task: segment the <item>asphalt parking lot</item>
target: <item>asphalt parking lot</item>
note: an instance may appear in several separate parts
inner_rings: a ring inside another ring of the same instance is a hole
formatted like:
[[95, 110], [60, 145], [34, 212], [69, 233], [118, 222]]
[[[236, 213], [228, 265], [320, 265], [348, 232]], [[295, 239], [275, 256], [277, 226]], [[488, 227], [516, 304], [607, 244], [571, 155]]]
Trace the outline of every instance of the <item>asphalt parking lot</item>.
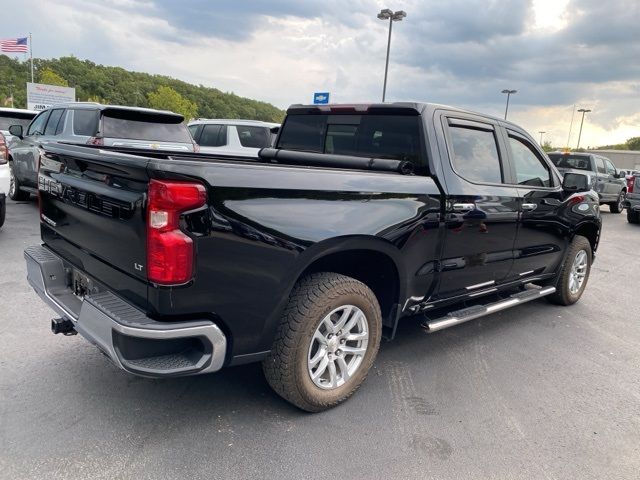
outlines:
[[22, 249], [40, 240], [35, 202], [8, 203], [6, 224], [0, 231], [0, 324], [4, 328], [0, 340], [0, 477], [8, 479], [110, 479], [129, 478], [250, 479], [427, 479], [635, 479], [640, 478], [640, 347], [640, 229], [603, 208], [604, 227], [600, 249], [583, 299], [572, 307], [557, 307], [540, 300], [431, 335], [425, 335], [414, 321], [402, 323], [396, 342], [383, 344], [375, 367], [360, 391], [348, 403], [316, 416], [300, 412], [270, 392], [258, 364], [238, 367], [207, 376], [165, 380], [140, 379], [117, 370], [99, 352], [80, 337], [53, 336], [48, 329], [52, 313], [26, 284]]

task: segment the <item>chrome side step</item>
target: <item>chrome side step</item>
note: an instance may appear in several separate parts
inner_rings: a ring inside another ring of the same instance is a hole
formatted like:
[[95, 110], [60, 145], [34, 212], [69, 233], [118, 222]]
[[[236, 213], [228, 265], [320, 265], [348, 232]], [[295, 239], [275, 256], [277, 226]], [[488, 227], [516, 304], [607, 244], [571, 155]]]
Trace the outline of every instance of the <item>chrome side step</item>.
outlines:
[[530, 289], [511, 295], [509, 298], [485, 305], [479, 305], [451, 312], [440, 318], [432, 320], [426, 320], [422, 323], [422, 327], [430, 333], [460, 324], [493, 313], [510, 308], [517, 305], [541, 298], [557, 291], [555, 287], [550, 286], [538, 289]]

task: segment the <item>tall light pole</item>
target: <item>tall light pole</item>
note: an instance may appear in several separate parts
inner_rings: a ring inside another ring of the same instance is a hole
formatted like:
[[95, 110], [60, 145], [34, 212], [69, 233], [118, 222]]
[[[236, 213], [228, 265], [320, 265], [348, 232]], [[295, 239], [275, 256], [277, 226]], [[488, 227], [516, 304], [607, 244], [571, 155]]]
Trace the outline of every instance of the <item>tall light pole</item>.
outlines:
[[9, 91], [10, 95], [9, 96], [11, 104], [11, 108], [14, 108], [13, 88], [14, 86], [11, 82], [9, 85]]
[[387, 44], [386, 61], [385, 68], [383, 89], [382, 98], [382, 102], [384, 102], [386, 97], [386, 92], [388, 69], [389, 64], [390, 48], [391, 39], [392, 31], [392, 26], [394, 21], [400, 21], [407, 16], [406, 11], [398, 11], [394, 12], [389, 9], [382, 9], [377, 16], [377, 18], [384, 21], [389, 20], [388, 42]]
[[580, 127], [578, 140], [576, 149], [577, 148], [578, 150], [579, 148], [581, 138], [581, 134], [583, 126], [584, 118], [586, 113], [591, 112], [591, 110], [589, 109], [577, 109], [579, 110], [577, 111], [582, 113], [582, 117]]
[[505, 111], [504, 118], [506, 121], [507, 117], [509, 104], [509, 100], [511, 95], [517, 93], [517, 90], [504, 89], [501, 93], [506, 94], [507, 94], [507, 98]]
[[537, 133], [540, 133], [540, 144], [542, 147], [543, 135], [547, 132], [545, 131], [540, 131]]

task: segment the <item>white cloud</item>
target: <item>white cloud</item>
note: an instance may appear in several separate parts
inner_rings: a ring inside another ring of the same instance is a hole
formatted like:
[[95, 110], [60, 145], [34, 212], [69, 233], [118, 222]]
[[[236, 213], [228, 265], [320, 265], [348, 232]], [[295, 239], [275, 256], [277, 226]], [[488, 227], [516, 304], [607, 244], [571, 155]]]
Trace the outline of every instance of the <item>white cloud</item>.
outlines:
[[[117, 0], [23, 1], [18, 9], [11, 0], [0, 0], [1, 11], [12, 11], [12, 30], [19, 34], [33, 30], [36, 56], [57, 57], [71, 54], [105, 64], [166, 75], [284, 106], [309, 102], [314, 91], [331, 91], [334, 102], [378, 101], [381, 95], [387, 27], [374, 16], [384, 4], [373, 0], [342, 1], [246, 0], [215, 6], [206, 1], [182, 2]], [[440, 2], [424, 0], [399, 1], [394, 7], [408, 11], [408, 17], [394, 27], [387, 99], [392, 100], [419, 100], [453, 104], [502, 116], [504, 104], [503, 88], [518, 88], [510, 108], [510, 118], [534, 133], [543, 129], [555, 145], [566, 144], [572, 104], [592, 108], [583, 130], [583, 145], [615, 143], [640, 134], [640, 106], [639, 65], [632, 61], [640, 52], [640, 38], [627, 28], [631, 17], [639, 18], [640, 8], [633, 0], [614, 0], [604, 7], [596, 0], [542, 0], [520, 1], [475, 0]]]

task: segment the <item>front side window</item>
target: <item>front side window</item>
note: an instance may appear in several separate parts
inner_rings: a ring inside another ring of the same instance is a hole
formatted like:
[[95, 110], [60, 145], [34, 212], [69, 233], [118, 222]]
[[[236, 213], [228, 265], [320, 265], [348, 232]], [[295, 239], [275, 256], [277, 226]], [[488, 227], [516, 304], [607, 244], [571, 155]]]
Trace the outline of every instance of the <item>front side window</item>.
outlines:
[[269, 147], [271, 144], [271, 139], [269, 130], [265, 127], [249, 126], [236, 126], [240, 142], [243, 147], [256, 148], [260, 148]]
[[513, 165], [515, 169], [516, 179], [518, 185], [525, 185], [541, 187], [553, 187], [549, 168], [544, 162], [525, 141], [515, 137], [509, 136], [509, 143], [511, 150]]
[[75, 135], [88, 136], [95, 136], [98, 130], [99, 116], [99, 112], [96, 110], [74, 110], [73, 123], [73, 132]]
[[612, 163], [608, 160], [605, 160], [606, 170], [608, 175], [616, 175], [616, 170]]
[[63, 109], [56, 109], [52, 110], [44, 132], [45, 135], [51, 135], [51, 136], [55, 135], [61, 118], [64, 111]]
[[452, 143], [452, 164], [457, 173], [469, 181], [481, 183], [503, 183], [502, 174], [496, 139], [493, 131], [454, 126], [450, 126], [449, 130]]
[[597, 169], [598, 173], [602, 173], [604, 174], [607, 172], [606, 171], [603, 159], [599, 157], [595, 157]]
[[50, 114], [50, 110], [47, 110], [38, 115], [33, 121], [29, 127], [27, 132], [27, 136], [38, 135], [42, 135], [44, 132], [46, 123], [48, 118]]

